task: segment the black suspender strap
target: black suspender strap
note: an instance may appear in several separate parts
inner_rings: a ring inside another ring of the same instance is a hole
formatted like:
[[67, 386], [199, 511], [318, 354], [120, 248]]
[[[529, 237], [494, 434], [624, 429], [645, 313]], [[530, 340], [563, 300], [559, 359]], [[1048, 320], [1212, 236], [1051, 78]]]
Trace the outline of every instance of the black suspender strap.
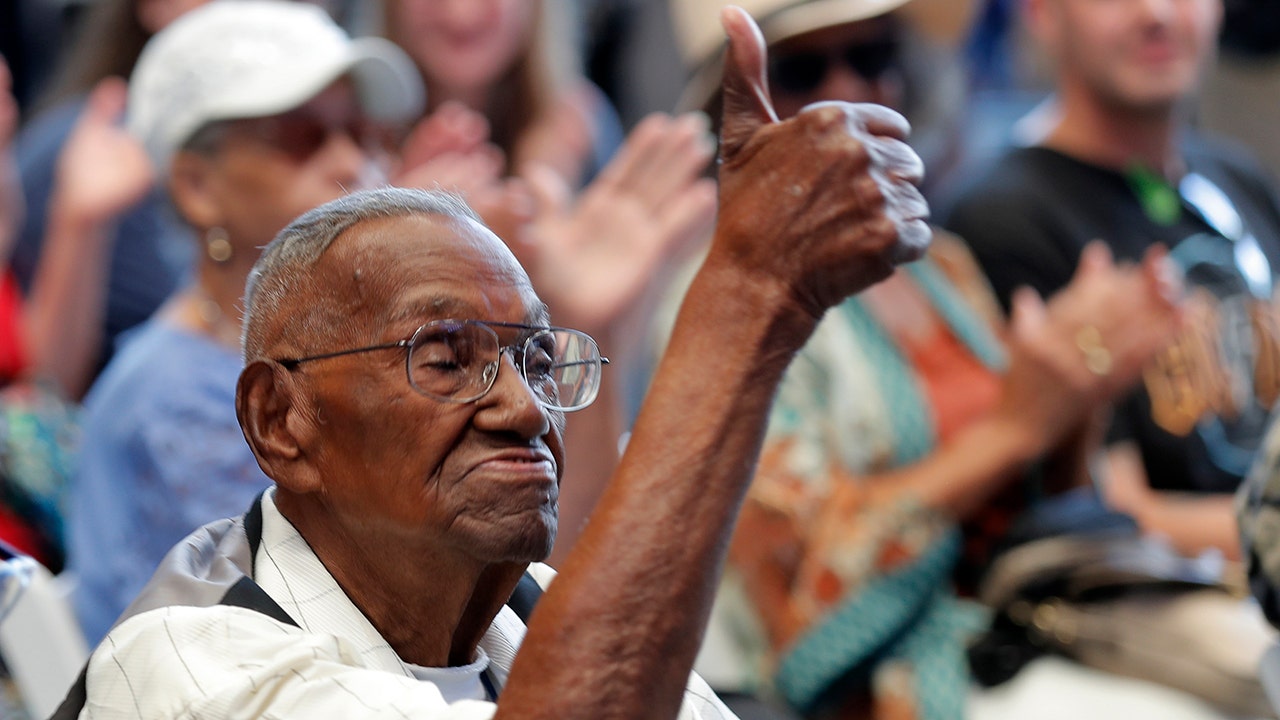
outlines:
[[[524, 572], [506, 605], [507, 604], [526, 625], [543, 591], [541, 587], [528, 572]], [[491, 700], [496, 702], [499, 693], [491, 678], [488, 668], [481, 675], [481, 681], [487, 694]]]
[[541, 587], [528, 572], [524, 572], [507, 604], [526, 625], [543, 591]]
[[241, 607], [259, 612], [279, 622], [299, 628], [298, 623], [288, 615], [286, 611], [255, 582], [246, 576], [240, 578], [226, 593], [220, 601], [220, 605]]
[[257, 495], [243, 518], [243, 524], [249, 546], [250, 567], [251, 575], [256, 573], [256, 555], [261, 543], [263, 528], [262, 501], [265, 490]]
[[75, 681], [62, 702], [48, 720], [77, 720], [87, 700], [87, 694], [86, 679], [88, 663], [86, 662]]

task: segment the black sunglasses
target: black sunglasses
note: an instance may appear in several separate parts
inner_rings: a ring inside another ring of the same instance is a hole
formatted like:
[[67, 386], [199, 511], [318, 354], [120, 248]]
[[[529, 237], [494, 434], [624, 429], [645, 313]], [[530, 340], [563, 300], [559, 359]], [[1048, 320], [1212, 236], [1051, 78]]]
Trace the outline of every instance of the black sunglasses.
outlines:
[[871, 41], [855, 41], [843, 46], [822, 50], [785, 52], [772, 56], [769, 63], [771, 88], [792, 94], [804, 94], [812, 92], [821, 86], [834, 64], [840, 63], [870, 83], [876, 81], [897, 65], [899, 45], [897, 41], [888, 38]]
[[304, 163], [323, 148], [334, 133], [343, 134], [369, 154], [376, 156], [395, 155], [405, 129], [393, 124], [378, 122], [359, 114], [337, 118], [326, 117], [304, 107], [271, 116], [214, 121], [203, 128], [184, 146], [198, 152], [210, 152], [216, 150], [229, 133], [248, 136], [280, 152], [297, 163]]

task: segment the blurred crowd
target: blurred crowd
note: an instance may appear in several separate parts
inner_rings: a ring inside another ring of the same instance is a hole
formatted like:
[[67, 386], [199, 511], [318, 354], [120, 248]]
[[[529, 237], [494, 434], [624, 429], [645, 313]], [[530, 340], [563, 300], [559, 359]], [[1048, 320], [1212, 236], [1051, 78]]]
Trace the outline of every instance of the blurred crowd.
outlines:
[[[816, 102], [879, 103], [909, 120], [935, 228], [928, 256], [829, 311], [781, 383], [697, 669], [742, 717], [1000, 718], [989, 677], [971, 649], [1006, 617], [989, 600], [991, 570], [1006, 553], [1047, 536], [1155, 538], [1172, 558], [1213, 560], [1220, 612], [1257, 618], [1257, 643], [1232, 652], [1255, 665], [1280, 614], [1280, 535], [1263, 530], [1280, 490], [1271, 412], [1280, 392], [1280, 185], [1280, 9], [1264, 0], [741, 0], [764, 32], [773, 112], [783, 121]], [[0, 539], [73, 581], [72, 607], [90, 646], [101, 641], [173, 545], [210, 520], [241, 515], [269, 484], [237, 421], [245, 285], [263, 247], [299, 214], [355, 191], [387, 185], [451, 190], [462, 196], [523, 264], [555, 324], [587, 332], [609, 359], [596, 403], [569, 416], [553, 567], [566, 558], [609, 479], [716, 218], [724, 50], [718, 0], [9, 0], [0, 11]], [[1097, 692], [1159, 717], [1273, 716], [1261, 685], [1227, 699], [1206, 692], [1109, 685]], [[1034, 685], [1027, 717], [1062, 717], [1091, 676]], [[1004, 647], [1011, 677], [1049, 651], [1026, 635]], [[1150, 672], [1093, 670], [1173, 686], [1151, 660]]]

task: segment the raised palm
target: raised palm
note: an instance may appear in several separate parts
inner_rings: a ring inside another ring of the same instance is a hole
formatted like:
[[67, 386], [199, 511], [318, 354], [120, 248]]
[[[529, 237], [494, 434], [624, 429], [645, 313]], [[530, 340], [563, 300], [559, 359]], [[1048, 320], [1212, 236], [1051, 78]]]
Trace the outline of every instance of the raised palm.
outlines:
[[518, 242], [517, 253], [529, 267], [536, 286], [559, 320], [604, 334], [637, 302], [675, 252], [706, 236], [715, 217], [715, 185], [710, 179], [700, 177], [713, 152], [703, 116], [693, 114], [675, 118], [656, 113], [639, 123], [615, 157], [575, 199], [556, 171], [538, 166], [527, 170], [525, 176], [538, 198], [538, 213]]
[[108, 220], [120, 214], [140, 201], [154, 185], [156, 171], [142, 144], [121, 126], [120, 119], [123, 113], [127, 91], [124, 80], [110, 76], [97, 84], [91, 93], [84, 109], [59, 157], [57, 171], [57, 199], [80, 218], [96, 222]]

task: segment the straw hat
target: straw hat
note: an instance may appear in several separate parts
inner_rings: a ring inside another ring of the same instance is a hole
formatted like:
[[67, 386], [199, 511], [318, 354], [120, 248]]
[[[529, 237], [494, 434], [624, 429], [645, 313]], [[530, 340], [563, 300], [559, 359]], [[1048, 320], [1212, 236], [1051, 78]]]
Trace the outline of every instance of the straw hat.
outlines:
[[692, 74], [680, 102], [681, 109], [703, 108], [718, 90], [725, 37], [719, 21], [720, 9], [731, 4], [740, 6], [756, 19], [768, 44], [821, 29], [875, 17], [901, 8], [901, 12], [921, 34], [933, 42], [954, 46], [963, 41], [980, 4], [974, 0], [669, 0], [671, 19], [685, 65]]

